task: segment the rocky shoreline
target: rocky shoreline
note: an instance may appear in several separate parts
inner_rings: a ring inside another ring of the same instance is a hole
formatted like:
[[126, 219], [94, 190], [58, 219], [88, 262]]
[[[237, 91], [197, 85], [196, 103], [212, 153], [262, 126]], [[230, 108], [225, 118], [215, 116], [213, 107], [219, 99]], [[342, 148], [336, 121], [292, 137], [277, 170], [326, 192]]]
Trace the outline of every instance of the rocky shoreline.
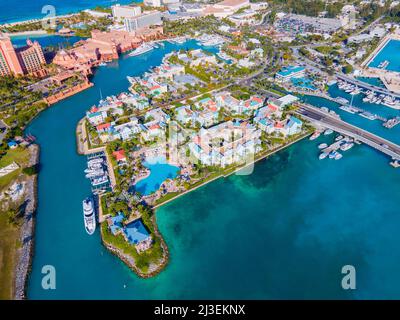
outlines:
[[[26, 298], [26, 285], [31, 266], [33, 254], [34, 242], [35, 218], [35, 214], [37, 206], [37, 175], [28, 178], [26, 185], [26, 192], [25, 201], [26, 205], [23, 224], [22, 223], [20, 236], [21, 246], [17, 252], [18, 260], [15, 271], [15, 290], [14, 299], [18, 300], [22, 300]], [[29, 167], [39, 163], [39, 145], [30, 145], [30, 154]]]

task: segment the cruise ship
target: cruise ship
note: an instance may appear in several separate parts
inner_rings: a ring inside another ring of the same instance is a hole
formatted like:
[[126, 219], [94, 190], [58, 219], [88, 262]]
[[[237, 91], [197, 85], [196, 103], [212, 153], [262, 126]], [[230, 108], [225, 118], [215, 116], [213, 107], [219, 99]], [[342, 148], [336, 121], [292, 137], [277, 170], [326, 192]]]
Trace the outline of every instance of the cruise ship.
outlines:
[[149, 44], [144, 43], [141, 45], [136, 49], [129, 54], [129, 56], [137, 56], [145, 53], [150, 51], [154, 49], [154, 47], [153, 46]]
[[94, 206], [93, 199], [89, 197], [82, 201], [83, 209], [84, 223], [86, 232], [90, 235], [91, 235], [95, 232], [96, 226], [96, 220]]

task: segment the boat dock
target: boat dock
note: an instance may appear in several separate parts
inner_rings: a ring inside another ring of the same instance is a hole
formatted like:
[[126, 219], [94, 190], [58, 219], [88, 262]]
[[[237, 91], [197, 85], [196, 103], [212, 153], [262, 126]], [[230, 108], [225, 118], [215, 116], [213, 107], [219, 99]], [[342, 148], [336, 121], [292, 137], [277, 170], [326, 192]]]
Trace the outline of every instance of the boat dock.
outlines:
[[400, 117], [398, 116], [394, 118], [392, 118], [388, 120], [383, 123], [383, 126], [389, 129], [393, 128], [394, 127], [399, 124], [400, 124]]
[[113, 188], [112, 179], [113, 174], [112, 165], [111, 167], [105, 152], [104, 151], [100, 152], [95, 152], [91, 154], [87, 155], [87, 159], [88, 167], [85, 171], [87, 173], [86, 178], [90, 179], [92, 185], [91, 189], [94, 194], [100, 194]]
[[400, 160], [400, 146], [394, 143], [369, 132], [323, 112], [318, 108], [307, 104], [301, 103], [298, 110], [296, 112], [311, 122], [319, 127], [328, 128], [337, 132], [345, 136], [348, 136], [356, 140], [366, 144], [371, 147], [389, 156], [394, 160]]

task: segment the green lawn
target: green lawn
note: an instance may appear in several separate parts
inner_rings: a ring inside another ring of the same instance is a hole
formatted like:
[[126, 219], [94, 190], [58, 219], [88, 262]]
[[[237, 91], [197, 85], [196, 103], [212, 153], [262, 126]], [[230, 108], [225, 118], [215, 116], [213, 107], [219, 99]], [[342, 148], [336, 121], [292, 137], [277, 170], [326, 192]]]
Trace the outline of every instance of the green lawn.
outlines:
[[16, 252], [20, 244], [19, 238], [19, 231], [18, 227], [11, 226], [8, 222], [8, 217], [6, 213], [2, 212], [0, 214], [0, 285], [0, 300], [8, 299], [12, 299], [14, 294], [14, 287], [13, 283], [14, 279], [14, 272], [16, 261]]
[[27, 166], [29, 162], [29, 152], [26, 148], [18, 147], [14, 149], [10, 149], [5, 156], [0, 159], [0, 168], [4, 167], [12, 163], [12, 162], [16, 162], [20, 167], [20, 168], [0, 178], [0, 191], [4, 190], [9, 184], [19, 176], [21, 172], [23, 167]]

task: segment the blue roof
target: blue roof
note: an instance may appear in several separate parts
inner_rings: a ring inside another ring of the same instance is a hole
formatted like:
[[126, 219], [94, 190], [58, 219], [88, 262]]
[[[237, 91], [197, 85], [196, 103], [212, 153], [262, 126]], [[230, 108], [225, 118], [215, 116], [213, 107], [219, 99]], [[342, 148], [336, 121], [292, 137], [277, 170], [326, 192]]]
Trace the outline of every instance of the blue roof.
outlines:
[[120, 212], [115, 216], [114, 216], [109, 219], [113, 222], [112, 223], [109, 228], [113, 235], [116, 235], [118, 231], [122, 229], [122, 221], [123, 221], [125, 217], [123, 213], [121, 212]]
[[137, 244], [149, 238], [149, 233], [140, 219], [132, 222], [125, 227], [124, 232], [129, 242], [133, 244]]
[[9, 147], [15, 146], [18, 144], [13, 140], [12, 140], [7, 143]]

